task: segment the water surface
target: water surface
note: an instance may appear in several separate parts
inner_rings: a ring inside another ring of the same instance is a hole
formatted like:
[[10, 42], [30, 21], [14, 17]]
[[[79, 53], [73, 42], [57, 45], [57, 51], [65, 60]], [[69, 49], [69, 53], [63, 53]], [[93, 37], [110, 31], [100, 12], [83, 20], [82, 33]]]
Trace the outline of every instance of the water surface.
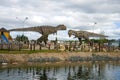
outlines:
[[38, 66], [34, 65], [30, 66], [16, 66], [18, 67], [12, 66], [6, 66], [0, 65], [0, 80], [120, 80], [120, 62], [86, 62], [84, 63], [74, 63], [74, 66], [73, 64], [69, 64], [51, 65], [41, 66], [43, 65]]

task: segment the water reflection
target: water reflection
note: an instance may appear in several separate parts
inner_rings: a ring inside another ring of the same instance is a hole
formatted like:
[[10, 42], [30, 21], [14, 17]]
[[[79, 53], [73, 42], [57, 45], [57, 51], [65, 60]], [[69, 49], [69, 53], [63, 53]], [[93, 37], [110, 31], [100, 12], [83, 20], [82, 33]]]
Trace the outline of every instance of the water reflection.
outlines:
[[14, 67], [10, 67], [2, 68], [2, 65], [0, 68], [0, 80], [119, 80], [120, 78], [120, 66], [119, 62], [110, 62], [106, 63], [104, 62], [94, 63], [90, 62], [92, 63], [79, 64], [73, 65], [55, 66], [43, 66], [45, 67], [39, 66], [40, 67], [36, 66], [19, 67], [18, 67], [12, 68]]

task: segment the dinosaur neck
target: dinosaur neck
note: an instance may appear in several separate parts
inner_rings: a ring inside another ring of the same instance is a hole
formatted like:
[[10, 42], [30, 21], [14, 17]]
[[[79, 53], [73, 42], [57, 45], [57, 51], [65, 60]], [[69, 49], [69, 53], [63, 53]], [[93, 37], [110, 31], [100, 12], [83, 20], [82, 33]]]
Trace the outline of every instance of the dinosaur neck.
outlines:
[[58, 26], [54, 28], [57, 30], [61, 30], [61, 27]]
[[73, 35], [77, 36], [76, 32], [77, 34], [77, 32], [73, 30], [72, 31], [72, 35]]

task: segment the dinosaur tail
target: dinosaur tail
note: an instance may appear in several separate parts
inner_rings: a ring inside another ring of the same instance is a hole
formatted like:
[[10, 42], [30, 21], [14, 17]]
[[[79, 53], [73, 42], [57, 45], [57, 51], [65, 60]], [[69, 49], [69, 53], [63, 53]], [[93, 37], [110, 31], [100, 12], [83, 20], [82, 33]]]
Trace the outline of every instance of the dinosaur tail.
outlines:
[[31, 27], [29, 28], [21, 28], [11, 29], [8, 31], [35, 31], [39, 30], [35, 27]]
[[90, 35], [88, 36], [93, 37], [109, 37], [101, 34], [94, 33], [90, 33]]

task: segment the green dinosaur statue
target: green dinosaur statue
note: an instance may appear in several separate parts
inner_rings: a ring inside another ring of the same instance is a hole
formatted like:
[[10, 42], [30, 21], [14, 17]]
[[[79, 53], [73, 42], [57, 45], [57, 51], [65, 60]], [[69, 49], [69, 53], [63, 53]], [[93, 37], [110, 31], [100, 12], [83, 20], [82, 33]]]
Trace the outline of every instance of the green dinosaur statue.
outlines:
[[66, 26], [64, 25], [59, 25], [55, 27], [53, 26], [38, 26], [25, 28], [9, 29], [11, 30], [8, 31], [33, 31], [38, 32], [43, 35], [39, 38], [40, 42], [44, 41], [45, 45], [47, 43], [48, 39], [48, 35], [52, 34], [57, 33], [58, 30], [66, 30]]

